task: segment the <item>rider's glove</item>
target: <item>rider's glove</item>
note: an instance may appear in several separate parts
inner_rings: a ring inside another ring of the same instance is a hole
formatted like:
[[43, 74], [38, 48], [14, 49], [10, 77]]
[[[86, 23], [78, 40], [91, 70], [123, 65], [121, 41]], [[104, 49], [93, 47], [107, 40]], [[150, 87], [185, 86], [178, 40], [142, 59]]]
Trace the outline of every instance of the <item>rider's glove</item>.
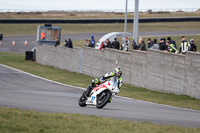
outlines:
[[102, 83], [104, 83], [106, 81], [102, 78], [104, 77], [100, 77], [99, 81]]

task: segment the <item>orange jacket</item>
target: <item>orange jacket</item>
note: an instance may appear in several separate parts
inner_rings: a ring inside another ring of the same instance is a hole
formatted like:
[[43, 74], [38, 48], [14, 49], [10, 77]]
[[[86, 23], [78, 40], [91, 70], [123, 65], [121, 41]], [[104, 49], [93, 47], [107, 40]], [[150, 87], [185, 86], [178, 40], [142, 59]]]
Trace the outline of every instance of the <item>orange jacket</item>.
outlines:
[[46, 37], [45, 32], [41, 32], [41, 38], [42, 40], [45, 39], [45, 35]]

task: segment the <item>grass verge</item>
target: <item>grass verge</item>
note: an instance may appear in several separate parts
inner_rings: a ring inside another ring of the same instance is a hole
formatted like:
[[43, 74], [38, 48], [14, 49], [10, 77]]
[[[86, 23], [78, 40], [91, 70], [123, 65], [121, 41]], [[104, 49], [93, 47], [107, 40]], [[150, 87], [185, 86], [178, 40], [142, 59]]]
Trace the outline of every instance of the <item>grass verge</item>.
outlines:
[[32, 133], [42, 132], [63, 133], [72, 133], [70, 132], [77, 133], [84, 132], [107, 133], [113, 133], [111, 132], [118, 133], [145, 133], [149, 132], [154, 133], [160, 133], [158, 132], [166, 133], [170, 132], [177, 133], [195, 133], [200, 132], [200, 128], [190, 128], [174, 126], [163, 125], [159, 125], [151, 123], [145, 122], [133, 122], [122, 120], [118, 120], [111, 118], [105, 118], [94, 116], [86, 116], [78, 114], [55, 113], [44, 113], [33, 111], [26, 111], [18, 109], [0, 108], [0, 132], [5, 133], [21, 132]]
[[[62, 34], [77, 33], [86, 33], [113, 32], [123, 32], [124, 30], [124, 24], [119, 23], [109, 24], [104, 24], [98, 23], [96, 24], [53, 24], [53, 26], [61, 27], [62, 31]], [[171, 22], [169, 23], [140, 23], [139, 26], [139, 31], [184, 31], [196, 30], [200, 30], [200, 23], [198, 22]], [[1, 33], [2, 33], [5, 35], [36, 35], [37, 33], [37, 29], [38, 25], [45, 25], [43, 24], [0, 24]], [[133, 24], [129, 23], [127, 25], [127, 30], [128, 32], [132, 32], [133, 30]]]
[[[0, 53], [0, 63], [31, 73], [42, 77], [56, 81], [67, 84], [87, 88], [90, 83], [92, 79], [92, 77], [77, 73], [70, 72], [65, 70], [62, 70], [47, 66], [44, 66], [31, 61], [25, 61], [25, 57], [23, 56], [15, 56], [21, 54], [17, 54], [11, 53], [13, 54], [4, 53]], [[153, 91], [146, 89], [128, 85], [127, 84], [123, 84], [123, 85], [119, 94], [119, 95], [136, 99], [148, 101], [157, 103], [170, 105], [180, 107], [188, 108], [193, 109], [200, 110], [200, 100], [194, 99], [188, 96], [177, 95], [166, 93], [164, 93]], [[11, 55], [9, 56], [1, 56], [3, 55]]]

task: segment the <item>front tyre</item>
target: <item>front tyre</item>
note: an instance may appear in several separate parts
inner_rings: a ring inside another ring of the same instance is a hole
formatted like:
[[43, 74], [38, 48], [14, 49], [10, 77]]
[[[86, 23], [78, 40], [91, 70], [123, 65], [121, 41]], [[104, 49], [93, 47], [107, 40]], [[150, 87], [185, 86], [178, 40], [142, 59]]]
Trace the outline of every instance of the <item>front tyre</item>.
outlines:
[[87, 106], [86, 103], [87, 98], [84, 96], [84, 95], [83, 93], [79, 99], [78, 104], [79, 102], [79, 106], [83, 107]]
[[102, 108], [110, 101], [111, 97], [112, 96], [110, 91], [107, 90], [102, 92], [97, 96], [97, 102], [96, 107], [100, 109]]

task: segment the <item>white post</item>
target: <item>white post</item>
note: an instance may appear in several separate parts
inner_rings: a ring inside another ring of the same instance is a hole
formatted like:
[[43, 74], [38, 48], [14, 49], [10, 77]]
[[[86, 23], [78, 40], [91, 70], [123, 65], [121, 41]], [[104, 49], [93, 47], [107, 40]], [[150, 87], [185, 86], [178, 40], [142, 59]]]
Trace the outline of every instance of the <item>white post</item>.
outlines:
[[[125, 19], [124, 32], [124, 37], [126, 40], [127, 28], [127, 10], [128, 0], [126, 0], [125, 13]], [[123, 38], [122, 37], [122, 39], [123, 39]], [[125, 43], [125, 42], [124, 41], [124, 43]]]
[[135, 6], [134, 19], [133, 33], [133, 40], [134, 38], [136, 43], [137, 43], [138, 33], [138, 16], [139, 4], [139, 0], [135, 0]]

